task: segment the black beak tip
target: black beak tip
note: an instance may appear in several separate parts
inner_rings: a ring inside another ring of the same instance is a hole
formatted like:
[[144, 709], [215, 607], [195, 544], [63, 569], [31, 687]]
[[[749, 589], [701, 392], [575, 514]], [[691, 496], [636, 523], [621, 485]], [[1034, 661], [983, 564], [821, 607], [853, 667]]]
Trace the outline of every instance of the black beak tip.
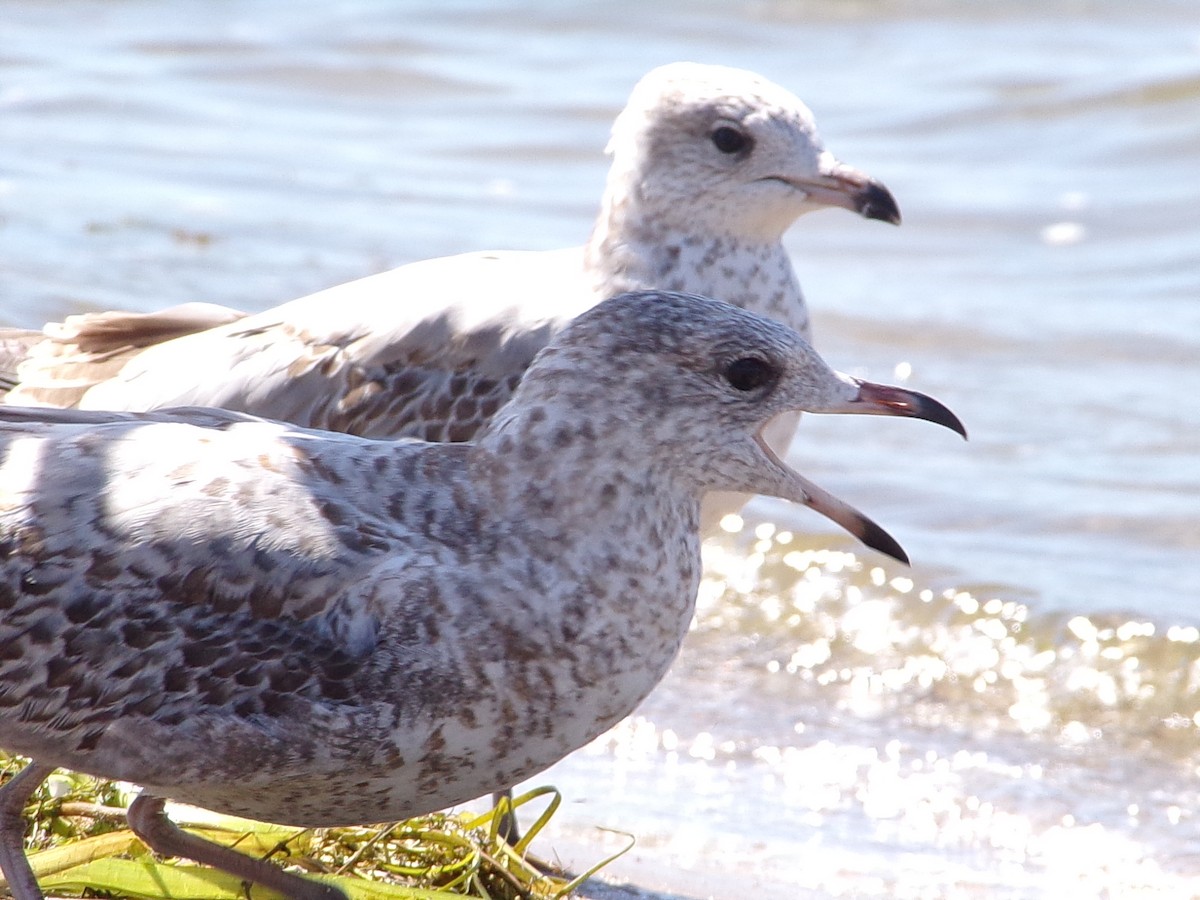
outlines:
[[926, 395], [922, 395], [920, 416], [928, 421], [941, 425], [959, 434], [964, 440], [968, 439], [968, 434], [961, 420], [947, 407], [939, 401]]
[[872, 181], [857, 195], [858, 211], [864, 218], [878, 220], [897, 225], [901, 224], [901, 214], [897, 203], [893, 195], [881, 182]]
[[864, 533], [859, 538], [865, 545], [906, 565], [910, 565], [910, 561], [906, 553], [897, 541], [881, 527], [870, 520], [866, 520]]
[[943, 403], [925, 395], [922, 401], [922, 408], [920, 412], [922, 418], [947, 428], [951, 431], [961, 434], [963, 440], [967, 440], [967, 428], [957, 416]]

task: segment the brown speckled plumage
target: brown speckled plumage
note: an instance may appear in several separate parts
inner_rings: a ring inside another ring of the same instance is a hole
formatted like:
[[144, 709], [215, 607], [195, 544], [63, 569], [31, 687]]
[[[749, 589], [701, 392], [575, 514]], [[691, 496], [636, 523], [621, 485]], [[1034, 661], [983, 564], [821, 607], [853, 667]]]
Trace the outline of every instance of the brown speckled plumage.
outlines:
[[[686, 634], [697, 586], [699, 498], [710, 488], [769, 493], [811, 505], [877, 547], [900, 552], [875, 526], [784, 467], [756, 437], [769, 418], [789, 410], [915, 415], [959, 427], [941, 406], [910, 392], [863, 384], [830, 371], [794, 332], [728, 305], [692, 296], [628, 294], [597, 306], [560, 333], [476, 443], [384, 442], [302, 429], [230, 412], [189, 409], [138, 414], [0, 408], [0, 745], [38, 762], [140, 783], [151, 794], [263, 819], [316, 826], [393, 819], [443, 807], [537, 772], [627, 715], [664, 674]], [[735, 360], [759, 376], [749, 387], [731, 374]]]

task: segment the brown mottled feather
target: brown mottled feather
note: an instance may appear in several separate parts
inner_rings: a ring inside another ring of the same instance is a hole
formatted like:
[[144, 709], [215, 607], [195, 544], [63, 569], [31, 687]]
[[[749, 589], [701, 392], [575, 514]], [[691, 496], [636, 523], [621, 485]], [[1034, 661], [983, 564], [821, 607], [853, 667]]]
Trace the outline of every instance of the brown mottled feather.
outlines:
[[79, 314], [67, 317], [62, 323], [48, 323], [41, 332], [0, 328], [0, 389], [8, 391], [21, 387], [17, 397], [22, 405], [69, 408], [78, 406], [88, 390], [98, 384], [119, 375], [126, 363], [142, 349], [213, 328], [244, 317], [246, 313], [212, 304], [189, 303], [150, 313], [134, 313], [115, 311]]

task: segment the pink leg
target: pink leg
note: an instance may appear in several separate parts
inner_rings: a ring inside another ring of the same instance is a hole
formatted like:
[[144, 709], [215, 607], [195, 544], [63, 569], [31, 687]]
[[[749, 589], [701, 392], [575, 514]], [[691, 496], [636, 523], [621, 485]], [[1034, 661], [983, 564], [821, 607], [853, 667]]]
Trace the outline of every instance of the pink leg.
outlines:
[[155, 852], [165, 856], [183, 857], [224, 871], [245, 881], [259, 884], [295, 900], [347, 900], [343, 892], [335, 887], [319, 883], [288, 872], [267, 861], [254, 858], [187, 833], [171, 822], [163, 811], [164, 799], [142, 793], [132, 802], [127, 815], [131, 830]]
[[10, 893], [15, 900], [42, 900], [43, 896], [23, 849], [24, 819], [23, 814], [25, 806], [34, 792], [53, 771], [54, 767], [32, 762], [0, 789], [0, 869], [3, 873]]
[[511, 845], [515, 847], [520, 840], [520, 833], [515, 811], [511, 806], [512, 796], [512, 788], [506, 790], [493, 792], [492, 796], [493, 806], [498, 806], [503, 798], [508, 798], [510, 805], [506, 813], [501, 816], [498, 825], [498, 834]]

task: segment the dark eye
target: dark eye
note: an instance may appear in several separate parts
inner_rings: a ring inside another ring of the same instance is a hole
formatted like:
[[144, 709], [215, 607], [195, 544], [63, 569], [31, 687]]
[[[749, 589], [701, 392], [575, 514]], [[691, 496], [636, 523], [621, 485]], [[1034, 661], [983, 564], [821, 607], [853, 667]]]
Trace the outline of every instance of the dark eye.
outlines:
[[746, 134], [735, 128], [728, 126], [722, 126], [715, 129], [710, 136], [715, 147], [721, 152], [727, 154], [739, 153], [752, 147], [752, 141]]
[[779, 373], [773, 365], [759, 358], [753, 357], [742, 357], [729, 364], [724, 373], [724, 377], [733, 388], [740, 391], [750, 391], [763, 386], [774, 383], [779, 377]]

